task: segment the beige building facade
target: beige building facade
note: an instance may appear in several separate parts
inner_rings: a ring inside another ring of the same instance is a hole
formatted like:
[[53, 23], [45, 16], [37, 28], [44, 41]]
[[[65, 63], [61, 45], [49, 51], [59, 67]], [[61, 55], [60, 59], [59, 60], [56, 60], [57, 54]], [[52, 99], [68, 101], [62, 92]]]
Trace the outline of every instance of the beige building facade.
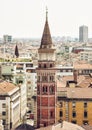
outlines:
[[19, 123], [20, 119], [20, 95], [19, 88], [13, 84], [5, 81], [1, 82], [0, 83], [0, 119], [2, 119], [4, 127], [5, 130], [11, 130], [9, 129], [14, 127]]

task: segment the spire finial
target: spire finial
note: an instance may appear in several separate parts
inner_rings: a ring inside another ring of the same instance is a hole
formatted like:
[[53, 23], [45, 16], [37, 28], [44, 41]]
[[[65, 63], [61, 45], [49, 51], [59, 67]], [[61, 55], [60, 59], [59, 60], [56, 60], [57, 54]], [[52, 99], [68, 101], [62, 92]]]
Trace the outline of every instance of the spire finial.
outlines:
[[46, 5], [46, 22], [48, 19], [48, 9]]

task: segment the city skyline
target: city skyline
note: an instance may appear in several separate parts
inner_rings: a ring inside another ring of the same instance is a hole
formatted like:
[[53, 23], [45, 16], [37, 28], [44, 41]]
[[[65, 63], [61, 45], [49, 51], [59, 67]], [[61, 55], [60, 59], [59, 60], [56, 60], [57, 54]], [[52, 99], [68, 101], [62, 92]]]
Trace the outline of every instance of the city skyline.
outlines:
[[12, 37], [31, 38], [41, 38], [42, 36], [44, 24], [46, 16], [45, 11], [46, 13], [46, 5], [48, 8], [48, 20], [50, 27], [52, 37], [53, 36], [64, 36], [79, 37], [79, 26], [84, 25], [88, 26], [89, 32], [89, 38], [92, 37], [92, 17], [90, 16], [90, 12], [92, 12], [91, 3], [92, 3], [91, 0], [68, 0], [70, 1], [64, 0], [53, 1], [51, 0], [38, 0], [40, 1], [33, 0], [35, 1], [29, 0], [7, 0], [9, 1], [4, 0], [0, 0], [0, 14], [1, 18], [0, 23], [0, 37], [3, 37], [4, 34], [8, 34], [14, 36]]

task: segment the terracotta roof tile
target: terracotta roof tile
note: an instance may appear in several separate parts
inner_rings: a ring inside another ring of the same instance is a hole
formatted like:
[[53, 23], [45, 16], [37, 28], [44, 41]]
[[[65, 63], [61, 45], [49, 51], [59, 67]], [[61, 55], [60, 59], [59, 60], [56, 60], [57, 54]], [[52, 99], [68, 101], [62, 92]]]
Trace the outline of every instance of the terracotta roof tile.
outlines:
[[0, 94], [4, 94], [9, 92], [16, 88], [16, 86], [12, 83], [4, 81], [2, 82], [0, 82]]
[[[92, 99], [92, 88], [58, 88], [57, 96], [59, 94], [62, 98], [62, 92], [66, 92], [66, 94], [67, 98], [73, 98], [80, 99], [78, 98], [85, 99]], [[61, 96], [60, 94], [61, 91]]]

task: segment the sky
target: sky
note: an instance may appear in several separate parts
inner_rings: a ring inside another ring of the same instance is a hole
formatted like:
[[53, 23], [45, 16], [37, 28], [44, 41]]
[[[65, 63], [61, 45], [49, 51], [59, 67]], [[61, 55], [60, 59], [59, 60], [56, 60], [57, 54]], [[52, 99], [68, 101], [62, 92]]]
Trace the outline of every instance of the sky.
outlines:
[[2, 38], [4, 34], [12, 35], [12, 37], [17, 38], [41, 38], [42, 36], [44, 26], [45, 22], [46, 14], [46, 5], [48, 9], [48, 19], [51, 35], [52, 36], [60, 36], [60, 37], [64, 36], [79, 37], [79, 26], [84, 25], [88, 26], [89, 33], [88, 34], [91, 39], [92, 35], [92, 0], [0, 0], [0, 38]]

